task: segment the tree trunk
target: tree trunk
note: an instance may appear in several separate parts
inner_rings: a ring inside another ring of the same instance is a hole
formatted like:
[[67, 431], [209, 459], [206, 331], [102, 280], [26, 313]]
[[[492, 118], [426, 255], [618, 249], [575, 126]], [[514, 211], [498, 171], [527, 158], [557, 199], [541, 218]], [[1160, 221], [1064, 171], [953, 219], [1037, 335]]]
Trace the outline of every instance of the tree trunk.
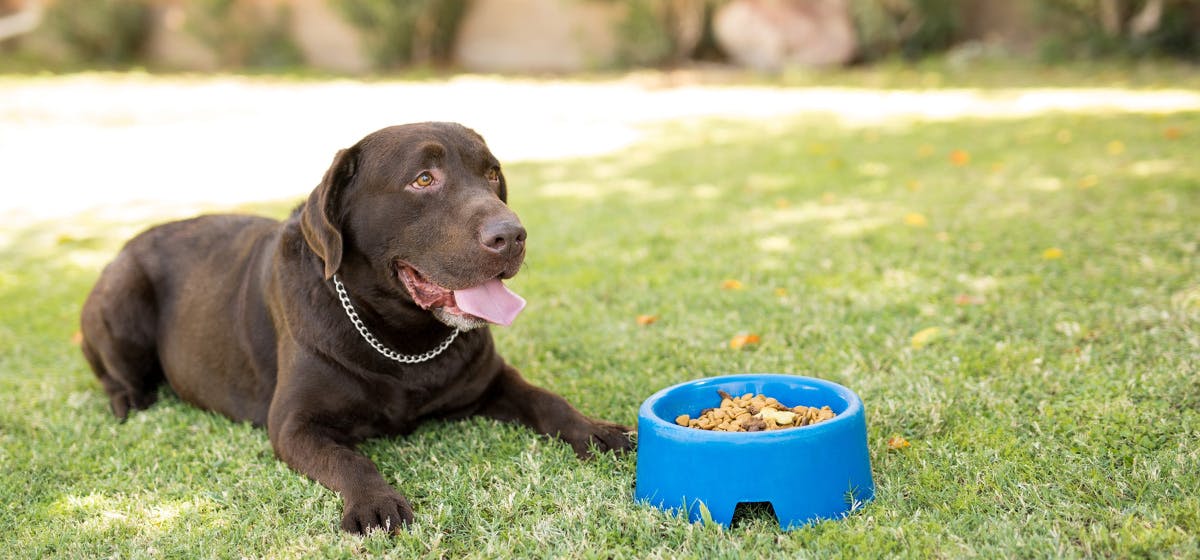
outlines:
[[1164, 4], [1164, 0], [1149, 0], [1142, 10], [1131, 19], [1129, 27], [1131, 36], [1136, 37], [1142, 37], [1152, 33], [1157, 30], [1160, 26], [1163, 14]]
[[1108, 36], [1116, 36], [1120, 34], [1122, 26], [1121, 15], [1121, 0], [1099, 0], [1099, 15], [1102, 28]]

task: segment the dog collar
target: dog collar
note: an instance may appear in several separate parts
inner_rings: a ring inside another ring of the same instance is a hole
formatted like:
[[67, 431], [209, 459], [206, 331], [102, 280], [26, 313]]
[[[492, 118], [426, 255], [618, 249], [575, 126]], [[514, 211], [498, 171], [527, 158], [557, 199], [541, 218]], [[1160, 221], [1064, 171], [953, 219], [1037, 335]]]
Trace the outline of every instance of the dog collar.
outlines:
[[461, 329], [455, 328], [446, 339], [433, 349], [421, 354], [412, 355], [399, 353], [383, 345], [368, 329], [357, 313], [351, 302], [348, 294], [344, 286], [336, 274], [331, 277], [340, 301], [348, 317], [363, 339], [382, 355], [394, 361], [404, 364], [419, 364], [430, 360], [438, 356], [449, 347], [460, 333]]

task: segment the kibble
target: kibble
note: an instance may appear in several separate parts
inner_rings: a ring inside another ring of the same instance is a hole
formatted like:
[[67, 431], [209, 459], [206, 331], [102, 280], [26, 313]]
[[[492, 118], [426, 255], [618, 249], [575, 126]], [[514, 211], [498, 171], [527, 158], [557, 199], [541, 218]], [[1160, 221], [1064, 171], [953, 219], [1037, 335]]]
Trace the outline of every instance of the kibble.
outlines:
[[828, 405], [820, 408], [799, 405], [789, 408], [774, 398], [759, 394], [748, 393], [735, 397], [722, 390], [718, 390], [721, 406], [703, 409], [696, 419], [685, 413], [675, 418], [675, 423], [680, 426], [712, 431], [741, 432], [767, 431], [812, 425], [834, 418], [836, 415]]

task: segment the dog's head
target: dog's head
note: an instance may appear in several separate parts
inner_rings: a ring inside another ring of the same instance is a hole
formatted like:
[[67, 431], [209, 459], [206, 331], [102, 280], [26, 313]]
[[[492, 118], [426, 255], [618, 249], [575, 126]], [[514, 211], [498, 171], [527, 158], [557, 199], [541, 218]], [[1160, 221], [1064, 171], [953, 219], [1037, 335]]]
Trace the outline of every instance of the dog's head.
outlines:
[[323, 261], [326, 280], [332, 277], [352, 255], [372, 269], [379, 278], [386, 278], [385, 288], [431, 312], [443, 322], [466, 330], [492, 322], [508, 324], [525, 303], [499, 281], [516, 275], [524, 259], [526, 232], [515, 213], [508, 208], [505, 178], [497, 161], [480, 135], [456, 123], [419, 123], [386, 128], [368, 135], [352, 147], [339, 151], [321, 182], [301, 209], [301, 228], [307, 244]]

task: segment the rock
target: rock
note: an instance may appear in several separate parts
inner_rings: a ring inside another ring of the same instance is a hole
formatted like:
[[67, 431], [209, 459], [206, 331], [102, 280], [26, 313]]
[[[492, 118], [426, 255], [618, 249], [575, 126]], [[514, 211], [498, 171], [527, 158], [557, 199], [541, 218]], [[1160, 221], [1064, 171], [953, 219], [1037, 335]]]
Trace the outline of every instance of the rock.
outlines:
[[617, 52], [616, 24], [623, 15], [622, 3], [599, 0], [564, 1], [560, 0], [474, 0], [461, 22], [453, 56], [455, 62], [467, 70], [482, 72], [568, 72], [592, 69], [612, 65]]
[[32, 2], [24, 2], [17, 0], [0, 0], [0, 42], [28, 33], [36, 28], [40, 24], [42, 16], [42, 9], [40, 4]]
[[713, 28], [718, 44], [733, 61], [741, 65], [760, 70], [776, 71], [788, 66], [826, 67], [844, 65], [853, 60], [858, 47], [857, 36], [849, 7], [849, 0], [734, 0], [718, 10], [714, 17]]

